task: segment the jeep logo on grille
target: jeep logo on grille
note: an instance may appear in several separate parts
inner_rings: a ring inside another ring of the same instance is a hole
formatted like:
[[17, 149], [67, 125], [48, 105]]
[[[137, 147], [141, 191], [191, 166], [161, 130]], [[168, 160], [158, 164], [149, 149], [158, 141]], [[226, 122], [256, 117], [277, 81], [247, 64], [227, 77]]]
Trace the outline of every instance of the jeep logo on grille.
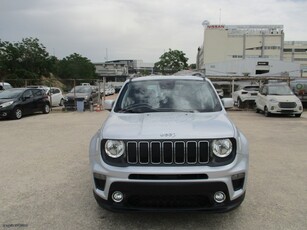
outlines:
[[176, 137], [176, 134], [174, 133], [164, 133], [160, 134], [160, 137], [167, 138], [171, 138]]

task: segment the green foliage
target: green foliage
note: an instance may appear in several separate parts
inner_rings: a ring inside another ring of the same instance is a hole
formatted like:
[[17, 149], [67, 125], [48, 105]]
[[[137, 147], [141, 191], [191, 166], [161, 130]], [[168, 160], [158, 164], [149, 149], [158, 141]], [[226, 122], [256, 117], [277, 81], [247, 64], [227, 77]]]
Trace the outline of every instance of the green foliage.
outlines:
[[156, 71], [162, 72], [162, 74], [166, 74], [167, 73], [171, 74], [177, 72], [181, 70], [187, 69], [188, 65], [187, 63], [188, 59], [188, 58], [185, 57], [185, 53], [184, 53], [181, 51], [177, 50], [173, 50], [169, 49], [169, 51], [164, 53], [160, 58], [160, 61], [156, 63], [155, 62], [155, 67]]
[[55, 56], [50, 56], [45, 47], [41, 44], [37, 38], [24, 38], [21, 42], [11, 43], [7, 41], [0, 41], [0, 79], [35, 79], [39, 80], [42, 76], [49, 77], [53, 74], [65, 79], [92, 79], [96, 77], [95, 71], [95, 67], [90, 60], [75, 53], [59, 61]]
[[194, 69], [195, 71], [196, 67], [196, 64], [190, 64], [189, 67], [190, 69]]
[[12, 43], [5, 41], [4, 42], [0, 41], [0, 61], [1, 77], [3, 76], [7, 77], [8, 76], [15, 78], [32, 79], [36, 79], [45, 74], [49, 74], [51, 70], [51, 64], [49, 60], [49, 55], [44, 46], [40, 44], [38, 38], [26, 38], [21, 40], [23, 42]]
[[85, 57], [82, 57], [80, 54], [74, 53], [60, 61], [58, 67], [58, 75], [63, 79], [92, 79], [96, 77], [95, 71], [95, 67], [91, 62], [90, 60]]

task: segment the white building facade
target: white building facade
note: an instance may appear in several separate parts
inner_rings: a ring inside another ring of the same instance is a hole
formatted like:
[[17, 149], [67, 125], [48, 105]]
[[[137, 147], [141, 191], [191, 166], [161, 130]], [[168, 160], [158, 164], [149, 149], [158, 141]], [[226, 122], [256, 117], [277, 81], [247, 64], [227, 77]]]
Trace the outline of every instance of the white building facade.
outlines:
[[211, 25], [206, 21], [204, 24], [204, 38], [203, 45], [198, 48], [197, 59], [197, 69], [206, 69], [206, 74], [211, 75], [233, 75], [246, 76], [265, 75], [278, 76], [286, 75], [296, 77], [304, 75], [305, 68], [307, 77], [307, 53], [305, 52], [307, 48], [307, 42], [284, 42], [284, 30], [282, 25]]

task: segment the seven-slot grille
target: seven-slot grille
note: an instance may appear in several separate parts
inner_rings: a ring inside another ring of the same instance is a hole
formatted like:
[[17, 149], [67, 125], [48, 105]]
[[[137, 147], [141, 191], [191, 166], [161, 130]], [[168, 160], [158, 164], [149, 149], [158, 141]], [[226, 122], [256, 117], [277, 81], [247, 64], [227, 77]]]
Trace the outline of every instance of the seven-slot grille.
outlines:
[[178, 165], [183, 164], [205, 164], [209, 162], [209, 141], [171, 141], [166, 140], [164, 141], [130, 141], [126, 142], [127, 161], [129, 164], [146, 165], [169, 165], [174, 164]]
[[295, 108], [297, 104], [294, 102], [280, 102], [279, 105], [280, 108]]

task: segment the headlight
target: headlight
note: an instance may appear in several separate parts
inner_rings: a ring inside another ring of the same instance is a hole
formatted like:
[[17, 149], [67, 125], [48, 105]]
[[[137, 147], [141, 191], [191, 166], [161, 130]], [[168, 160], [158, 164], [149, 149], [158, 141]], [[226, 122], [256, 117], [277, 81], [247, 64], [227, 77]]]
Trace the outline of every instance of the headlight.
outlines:
[[111, 140], [107, 140], [105, 144], [105, 151], [108, 156], [112, 158], [118, 158], [123, 155], [125, 148], [123, 141]]
[[220, 139], [218, 140], [214, 140], [212, 144], [213, 153], [218, 157], [224, 158], [225, 157], [229, 156], [229, 155], [232, 151], [232, 141], [231, 143], [230, 139]]
[[2, 108], [7, 107], [13, 104], [14, 102], [15, 101], [11, 101], [3, 103], [0, 105]]

